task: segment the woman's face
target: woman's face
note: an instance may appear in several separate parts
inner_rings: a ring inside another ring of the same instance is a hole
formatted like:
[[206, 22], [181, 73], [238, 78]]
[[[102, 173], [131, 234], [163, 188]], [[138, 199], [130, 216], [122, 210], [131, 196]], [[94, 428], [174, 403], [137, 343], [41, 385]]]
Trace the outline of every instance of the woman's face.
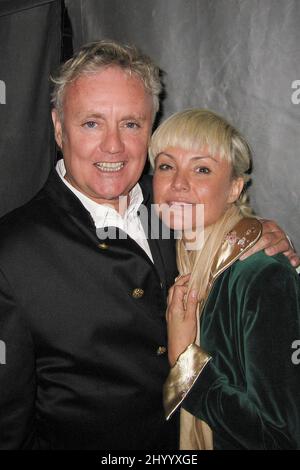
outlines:
[[[218, 155], [212, 156], [206, 147], [198, 151], [186, 150], [176, 147], [168, 147], [157, 156], [155, 162], [154, 183], [154, 203], [160, 205], [160, 215], [166, 225], [176, 230], [181, 230], [184, 226], [185, 230], [194, 229], [202, 224], [206, 227], [214, 223], [223, 215], [229, 204], [233, 203], [238, 198], [243, 187], [243, 178], [232, 179], [232, 165]], [[204, 221], [199, 215], [204, 208]]]

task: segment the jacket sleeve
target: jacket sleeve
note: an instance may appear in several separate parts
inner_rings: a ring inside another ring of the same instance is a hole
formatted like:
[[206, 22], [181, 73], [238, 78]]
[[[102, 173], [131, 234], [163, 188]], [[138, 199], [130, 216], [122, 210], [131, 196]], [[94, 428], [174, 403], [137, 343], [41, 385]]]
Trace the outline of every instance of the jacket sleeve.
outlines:
[[0, 339], [1, 343], [0, 368], [0, 449], [8, 450], [13, 449], [30, 449], [35, 448], [35, 397], [36, 393], [35, 364], [34, 352], [32, 340], [28, 330], [23, 322], [21, 314], [10, 288], [9, 284], [0, 270]]
[[299, 399], [300, 365], [294, 364], [292, 358], [293, 353], [292, 344], [296, 339], [300, 339], [300, 284], [297, 276], [279, 262], [278, 264], [265, 267], [253, 277], [247, 286], [235, 285], [235, 305], [230, 306], [237, 309], [236, 314], [241, 316], [239, 338], [232, 337], [228, 340], [242, 342], [243, 360], [239, 362], [243, 368], [246, 385], [243, 389], [232, 385], [229, 378], [217, 367], [214, 358], [208, 363], [184, 402], [184, 406], [190, 413], [207, 422], [211, 428], [236, 448], [245, 449], [293, 449], [300, 448], [300, 412]]

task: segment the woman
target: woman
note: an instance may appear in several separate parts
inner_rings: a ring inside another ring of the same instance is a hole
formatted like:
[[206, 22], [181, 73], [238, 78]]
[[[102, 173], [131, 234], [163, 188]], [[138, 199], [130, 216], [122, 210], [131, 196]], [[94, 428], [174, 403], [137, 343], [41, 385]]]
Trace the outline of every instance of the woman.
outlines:
[[[261, 224], [251, 213], [245, 189], [251, 162], [250, 150], [246, 141], [238, 131], [221, 117], [207, 110], [194, 109], [175, 114], [162, 124], [153, 135], [150, 147], [150, 158], [154, 167], [154, 197], [163, 221], [174, 230], [182, 230], [182, 238], [177, 243], [178, 266], [181, 275], [169, 293], [167, 316], [169, 340], [168, 351], [171, 370], [164, 389], [164, 395], [167, 419], [181, 403], [181, 449], [300, 449], [300, 365], [293, 364], [293, 342], [300, 338], [300, 284], [297, 274], [282, 254], [270, 257], [260, 252], [240, 262], [239, 257], [258, 241], [261, 234]], [[201, 204], [204, 209], [204, 227], [199, 216]]]

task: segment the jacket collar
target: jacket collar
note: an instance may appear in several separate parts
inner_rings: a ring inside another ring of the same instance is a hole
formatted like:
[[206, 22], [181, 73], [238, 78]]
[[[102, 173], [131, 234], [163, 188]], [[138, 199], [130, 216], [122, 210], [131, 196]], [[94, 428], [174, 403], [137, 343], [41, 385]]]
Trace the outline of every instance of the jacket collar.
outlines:
[[[56, 205], [64, 209], [65, 211], [82, 220], [90, 226], [94, 227], [94, 223], [89, 213], [79, 199], [74, 194], [61, 180], [55, 169], [52, 169], [44, 187], [39, 194], [38, 197], [45, 194], [53, 200]], [[150, 202], [150, 198], [152, 190], [151, 187], [151, 177], [145, 177], [139, 182], [143, 193], [143, 204], [148, 206]]]
[[204, 298], [201, 302], [200, 307], [200, 313], [202, 312], [211, 290], [217, 278], [254, 245], [255, 245], [262, 235], [262, 224], [257, 218], [247, 217], [240, 220], [226, 236], [217, 253], [214, 260], [208, 285]]
[[96, 229], [92, 218], [81, 202], [74, 194], [61, 180], [54, 167], [51, 171], [44, 187], [41, 191], [37, 197], [45, 195], [53, 201], [55, 205], [61, 208], [66, 212], [79, 219], [86, 225], [91, 228]]
[[212, 273], [211, 278], [213, 281], [223, 272], [229, 267], [247, 251], [258, 241], [262, 233], [262, 224], [258, 219], [249, 217], [240, 220], [226, 236], [216, 255], [212, 268]]
[[[85, 228], [85, 233], [90, 236], [93, 231], [93, 238], [97, 237], [95, 225], [93, 220], [90, 214], [79, 200], [74, 194], [61, 180], [55, 169], [52, 169], [45, 185], [37, 197], [47, 197], [51, 199], [55, 205], [61, 208], [66, 212], [80, 221]], [[152, 192], [152, 176], [146, 175], [139, 181], [143, 194], [143, 205], [147, 206], [148, 214], [147, 220], [143, 221], [144, 228], [148, 236], [148, 241], [152, 255], [155, 267], [157, 271], [162, 284], [167, 288], [164, 281], [167, 277], [167, 274], [170, 270], [166, 268], [172, 259], [175, 265], [175, 241], [155, 239], [151, 236], [151, 214]], [[150, 264], [151, 262], [148, 257], [138, 245], [136, 249], [140, 251], [145, 257]], [[168, 279], [168, 284], [172, 283], [174, 279]]]

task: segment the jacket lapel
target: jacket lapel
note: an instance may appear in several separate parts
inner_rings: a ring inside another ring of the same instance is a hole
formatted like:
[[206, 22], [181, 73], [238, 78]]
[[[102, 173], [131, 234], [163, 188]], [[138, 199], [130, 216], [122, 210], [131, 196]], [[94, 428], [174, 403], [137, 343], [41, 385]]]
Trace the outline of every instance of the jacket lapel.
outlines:
[[170, 237], [163, 239], [162, 236], [162, 223], [152, 206], [153, 199], [152, 194], [152, 179], [149, 175], [142, 178], [140, 182], [144, 197], [143, 204], [147, 209], [147, 217], [143, 217], [141, 220], [144, 230], [148, 235], [148, 241], [155, 267], [159, 276], [162, 288], [164, 289], [166, 295], [168, 289], [174, 282], [175, 277], [177, 274], [175, 242], [173, 232], [171, 232]]
[[[153, 210], [151, 212], [152, 196], [152, 176], [146, 175], [141, 179], [140, 183], [143, 194], [143, 205], [147, 210], [143, 212], [143, 218], [141, 215], [141, 221], [146, 234], [153, 259], [155, 268], [159, 277], [161, 284], [167, 292], [168, 287], [173, 284], [176, 274], [175, 245], [175, 241], [171, 239], [161, 240], [161, 222]], [[45, 186], [36, 197], [44, 197], [45, 193], [53, 200], [57, 206], [61, 207], [72, 216], [73, 220], [88, 237], [95, 243], [99, 243], [93, 219], [77, 197], [75, 197], [68, 187], [62, 183], [55, 169], [53, 169], [50, 174]], [[145, 252], [132, 239], [132, 247], [135, 249], [150, 262], [151, 262]]]

